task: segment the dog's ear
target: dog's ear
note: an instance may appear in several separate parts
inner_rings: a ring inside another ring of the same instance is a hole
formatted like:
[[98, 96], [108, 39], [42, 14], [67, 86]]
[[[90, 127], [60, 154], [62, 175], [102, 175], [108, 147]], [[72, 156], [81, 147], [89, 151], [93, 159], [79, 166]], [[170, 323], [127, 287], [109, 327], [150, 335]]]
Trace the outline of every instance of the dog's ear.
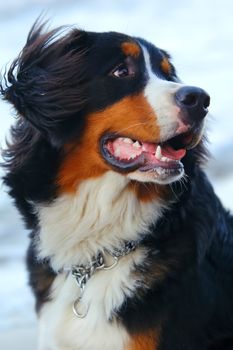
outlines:
[[82, 118], [78, 117], [86, 104], [85, 83], [85, 57], [87, 54], [88, 48], [86, 43], [87, 33], [76, 29], [70, 29], [62, 27], [45, 33], [45, 24], [41, 24], [37, 21], [32, 28], [28, 36], [26, 44], [18, 58], [14, 61], [5, 77], [4, 88], [1, 84], [1, 91], [5, 99], [12, 103], [20, 116], [27, 119], [33, 126], [51, 140], [51, 142], [58, 145], [66, 141], [75, 128], [82, 127]]

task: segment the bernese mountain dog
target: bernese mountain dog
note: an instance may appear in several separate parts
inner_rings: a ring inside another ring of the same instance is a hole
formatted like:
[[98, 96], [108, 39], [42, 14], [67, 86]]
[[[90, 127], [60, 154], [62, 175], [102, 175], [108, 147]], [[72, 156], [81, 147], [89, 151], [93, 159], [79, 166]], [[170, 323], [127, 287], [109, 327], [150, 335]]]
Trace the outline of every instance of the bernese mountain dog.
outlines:
[[233, 350], [233, 217], [224, 209], [202, 169], [207, 157], [203, 130], [210, 100], [209, 95], [201, 88], [184, 84], [177, 76], [169, 54], [143, 39], [115, 32], [98, 33], [64, 27], [49, 31], [39, 19], [30, 31], [25, 47], [10, 67], [1, 84], [2, 97], [13, 105], [19, 117], [11, 130], [11, 138], [4, 152], [6, 172], [4, 181], [30, 232], [30, 244], [27, 256], [30, 284], [35, 295], [39, 326], [39, 350]]

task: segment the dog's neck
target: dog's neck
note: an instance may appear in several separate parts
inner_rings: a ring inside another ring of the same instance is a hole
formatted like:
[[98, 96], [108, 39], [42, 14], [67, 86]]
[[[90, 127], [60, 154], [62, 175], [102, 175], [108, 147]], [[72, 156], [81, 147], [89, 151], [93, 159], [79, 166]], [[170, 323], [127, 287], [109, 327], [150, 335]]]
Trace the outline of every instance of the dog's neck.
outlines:
[[140, 201], [132, 190], [129, 190], [128, 186], [129, 180], [124, 176], [111, 172], [109, 172], [104, 175], [96, 179], [90, 179], [82, 182], [77, 189], [77, 192], [73, 194], [64, 194], [57, 198], [52, 204], [39, 207], [40, 227], [41, 229], [37, 246], [38, 250], [38, 254], [41, 259], [50, 258], [52, 268], [56, 271], [75, 265], [88, 263], [92, 258], [105, 249], [110, 250], [121, 247], [123, 241], [136, 241], [146, 234], [151, 223], [158, 219], [161, 214], [162, 209], [162, 205], [161, 201], [157, 199], [153, 201], [147, 202]]

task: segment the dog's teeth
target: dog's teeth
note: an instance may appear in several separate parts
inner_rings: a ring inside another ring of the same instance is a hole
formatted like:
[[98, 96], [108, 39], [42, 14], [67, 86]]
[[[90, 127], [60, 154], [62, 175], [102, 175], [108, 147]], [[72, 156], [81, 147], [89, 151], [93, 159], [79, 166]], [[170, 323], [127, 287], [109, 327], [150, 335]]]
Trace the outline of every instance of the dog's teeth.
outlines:
[[170, 159], [164, 156], [162, 156], [161, 159], [162, 162], [169, 162], [170, 160]]
[[117, 157], [119, 157], [121, 153], [121, 151], [119, 147], [117, 147], [114, 151], [114, 155]]
[[131, 155], [129, 159], [135, 159], [136, 157], [136, 155], [132, 154], [134, 155]]
[[156, 151], [155, 156], [159, 161], [162, 157], [161, 146], [159, 145], [158, 144]]
[[125, 143], [129, 144], [133, 144], [133, 141], [129, 138], [124, 138], [121, 140]]
[[137, 141], [133, 143], [133, 147], [138, 148], [140, 148], [141, 147], [138, 141]]

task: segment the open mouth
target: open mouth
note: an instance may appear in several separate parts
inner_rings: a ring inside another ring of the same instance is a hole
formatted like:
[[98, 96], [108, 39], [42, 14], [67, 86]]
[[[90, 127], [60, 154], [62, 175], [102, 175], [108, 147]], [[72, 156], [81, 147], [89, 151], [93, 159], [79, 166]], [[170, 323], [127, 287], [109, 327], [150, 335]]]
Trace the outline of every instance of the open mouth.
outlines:
[[183, 134], [177, 135], [172, 138], [160, 143], [143, 142], [139, 140], [132, 139], [127, 137], [119, 136], [115, 134], [109, 134], [102, 137], [101, 142], [101, 151], [105, 160], [115, 168], [121, 171], [130, 172], [137, 170], [141, 172], [155, 172], [159, 176], [166, 177], [170, 175], [178, 175], [183, 172], [183, 165], [181, 161], [186, 154], [186, 150], [192, 148], [194, 144], [195, 134], [189, 131]]

